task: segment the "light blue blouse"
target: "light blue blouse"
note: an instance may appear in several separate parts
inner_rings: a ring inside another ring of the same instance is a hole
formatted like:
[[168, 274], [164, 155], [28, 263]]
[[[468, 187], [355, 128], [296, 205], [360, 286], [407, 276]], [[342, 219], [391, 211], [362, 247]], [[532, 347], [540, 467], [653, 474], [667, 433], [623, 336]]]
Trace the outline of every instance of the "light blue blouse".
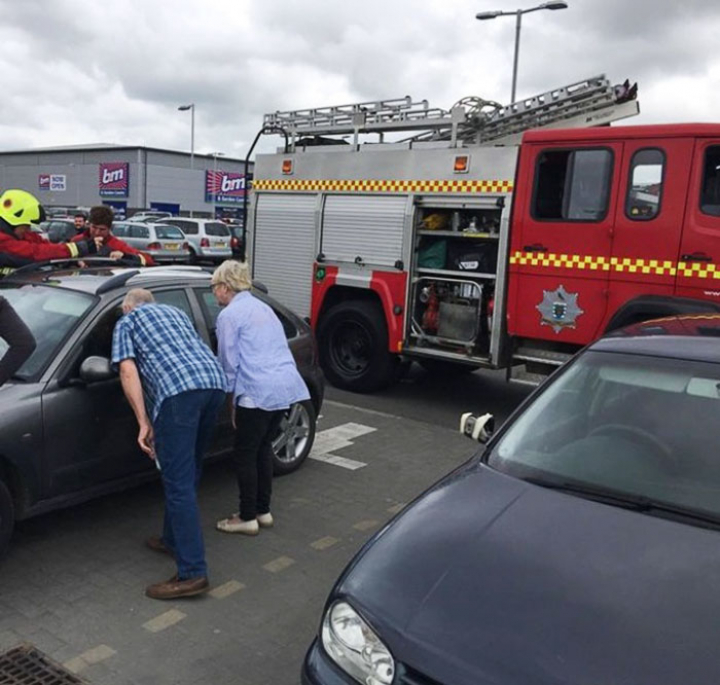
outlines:
[[228, 305], [221, 311], [217, 319], [216, 329], [218, 344], [218, 355], [227, 379], [227, 392], [232, 393], [235, 405], [271, 411], [285, 409], [296, 402], [309, 399], [309, 392], [297, 369], [281, 323], [272, 308], [246, 290], [235, 295]]

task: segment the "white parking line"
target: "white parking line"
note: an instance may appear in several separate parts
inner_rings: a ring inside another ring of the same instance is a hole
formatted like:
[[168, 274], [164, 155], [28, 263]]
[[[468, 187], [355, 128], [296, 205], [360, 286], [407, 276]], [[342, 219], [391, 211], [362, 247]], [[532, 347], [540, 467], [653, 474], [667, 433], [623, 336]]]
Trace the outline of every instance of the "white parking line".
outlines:
[[362, 436], [376, 431], [376, 428], [357, 423], [350, 422], [318, 432], [309, 458], [342, 467], [351, 470], [356, 470], [367, 465], [366, 463], [339, 456], [333, 453], [339, 450], [353, 445], [352, 440]]

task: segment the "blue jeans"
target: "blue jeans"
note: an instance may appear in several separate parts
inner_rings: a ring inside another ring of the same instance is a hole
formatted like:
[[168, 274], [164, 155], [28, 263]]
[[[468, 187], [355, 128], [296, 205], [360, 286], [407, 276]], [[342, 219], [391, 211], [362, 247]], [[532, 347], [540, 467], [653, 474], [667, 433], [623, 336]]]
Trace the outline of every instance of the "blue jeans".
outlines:
[[178, 577], [182, 580], [207, 576], [203, 539], [196, 493], [202, 470], [202, 459], [214, 429], [218, 412], [224, 400], [225, 394], [223, 390], [194, 390], [181, 393], [164, 400], [153, 426], [156, 454], [160, 467], [165, 496], [165, 514], [162, 540], [175, 554], [178, 570]]

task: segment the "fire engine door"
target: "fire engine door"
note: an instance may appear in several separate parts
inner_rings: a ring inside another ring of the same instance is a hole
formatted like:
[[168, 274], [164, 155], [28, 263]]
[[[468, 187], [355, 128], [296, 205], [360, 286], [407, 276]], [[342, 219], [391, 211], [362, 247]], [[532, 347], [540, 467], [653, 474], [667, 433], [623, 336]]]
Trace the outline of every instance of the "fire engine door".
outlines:
[[596, 336], [606, 313], [613, 226], [622, 155], [622, 143], [606, 143], [596, 145], [579, 143], [574, 147], [552, 147], [546, 144], [523, 149], [517, 188], [526, 188], [526, 193], [516, 192], [510, 255], [509, 306], [508, 329], [511, 335], [579, 344], [587, 343]]
[[696, 141], [686, 207], [686, 218], [678, 258], [678, 269], [676, 281], [676, 294], [680, 296], [707, 299], [720, 304], [720, 139], [702, 139]]
[[692, 139], [672, 138], [627, 140], [624, 144], [624, 156], [620, 178], [620, 194], [616, 208], [615, 230], [610, 275], [610, 290], [608, 318], [627, 301], [643, 295], [673, 295], [676, 263], [681, 238], [693, 144]]

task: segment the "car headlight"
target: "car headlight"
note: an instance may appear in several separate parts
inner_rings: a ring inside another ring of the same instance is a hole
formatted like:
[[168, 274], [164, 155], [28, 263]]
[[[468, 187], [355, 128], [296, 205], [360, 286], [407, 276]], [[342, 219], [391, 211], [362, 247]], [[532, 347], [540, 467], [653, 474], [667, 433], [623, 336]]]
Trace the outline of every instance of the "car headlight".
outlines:
[[346, 602], [340, 601], [333, 604], [324, 615], [322, 630], [322, 643], [327, 653], [339, 667], [363, 685], [391, 685], [395, 672], [394, 660], [389, 650], [356, 611]]

